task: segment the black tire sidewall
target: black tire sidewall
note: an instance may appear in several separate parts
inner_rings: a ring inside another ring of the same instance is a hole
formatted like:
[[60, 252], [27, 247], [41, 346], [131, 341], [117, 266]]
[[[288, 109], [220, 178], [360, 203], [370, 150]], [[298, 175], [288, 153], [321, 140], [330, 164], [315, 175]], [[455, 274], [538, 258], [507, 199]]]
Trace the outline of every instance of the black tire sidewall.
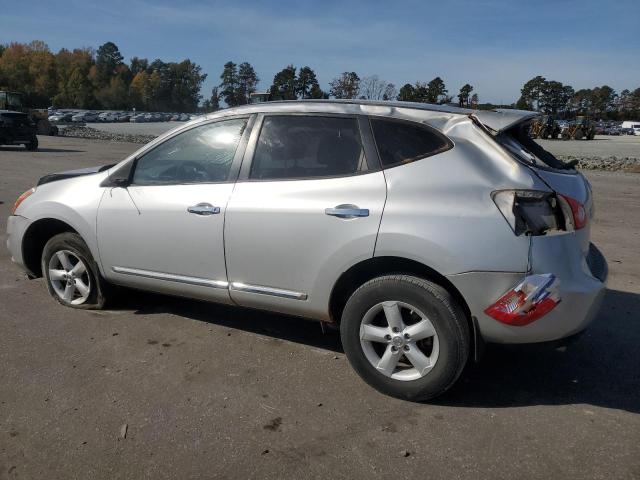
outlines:
[[[49, 240], [45, 245], [42, 256], [42, 272], [49, 292], [53, 298], [63, 305], [68, 307], [80, 309], [98, 309], [104, 307], [105, 299], [103, 294], [104, 286], [96, 264], [86, 244], [79, 235], [69, 232], [56, 235]], [[61, 250], [69, 250], [79, 257], [87, 267], [88, 273], [91, 283], [89, 296], [83, 304], [75, 305], [67, 302], [58, 296], [51, 284], [48, 271], [48, 264], [53, 254]]]
[[[353, 368], [368, 384], [385, 394], [402, 399], [417, 401], [425, 400], [442, 394], [456, 381], [465, 365], [469, 354], [469, 332], [467, 322], [463, 312], [451, 295], [440, 286], [419, 278], [404, 275], [379, 277], [366, 283], [355, 292], [347, 303], [343, 312], [341, 326], [341, 334], [344, 350]], [[414, 306], [427, 316], [432, 323], [438, 335], [439, 345], [439, 355], [435, 366], [425, 377], [411, 381], [394, 380], [377, 371], [365, 356], [361, 346], [359, 334], [361, 321], [367, 311], [376, 304], [386, 301], [402, 301]]]

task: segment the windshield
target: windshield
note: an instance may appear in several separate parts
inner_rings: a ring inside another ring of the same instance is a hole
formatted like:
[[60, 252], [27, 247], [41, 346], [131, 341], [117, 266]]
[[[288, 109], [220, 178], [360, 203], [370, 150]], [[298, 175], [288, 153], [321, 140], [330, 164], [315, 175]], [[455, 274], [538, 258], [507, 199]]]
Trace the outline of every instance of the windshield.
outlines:
[[527, 164], [544, 168], [550, 168], [560, 170], [572, 170], [574, 165], [571, 163], [565, 163], [558, 159], [552, 154], [546, 150], [530, 137], [529, 132], [529, 124], [519, 124], [499, 134], [495, 137], [496, 141], [504, 147], [519, 160]]

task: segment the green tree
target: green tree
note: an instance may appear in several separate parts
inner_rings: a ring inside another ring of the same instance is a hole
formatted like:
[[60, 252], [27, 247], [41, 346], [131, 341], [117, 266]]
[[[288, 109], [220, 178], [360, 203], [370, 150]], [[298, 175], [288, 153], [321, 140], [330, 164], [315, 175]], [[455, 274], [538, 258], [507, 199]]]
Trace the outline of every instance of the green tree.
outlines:
[[[310, 67], [306, 66], [300, 68], [297, 76], [295, 89], [297, 96], [304, 99], [307, 98], [314, 98], [311, 94], [318, 95], [321, 91], [315, 73]], [[322, 96], [315, 98], [322, 98]]]
[[436, 77], [427, 84], [426, 101], [428, 103], [436, 103], [444, 97], [445, 97], [448, 91], [445, 86], [444, 81], [440, 77]]
[[253, 67], [248, 62], [244, 62], [239, 65], [238, 72], [238, 90], [236, 94], [236, 98], [239, 104], [248, 104], [249, 102], [251, 93], [254, 93], [259, 82], [259, 79]]
[[321, 89], [319, 85], [320, 84], [314, 84], [311, 88], [309, 96], [313, 99], [327, 99], [329, 98], [329, 94]]
[[541, 76], [537, 76], [523, 84], [521, 91], [521, 96], [517, 103], [517, 107], [521, 109], [532, 110], [539, 110], [539, 101], [545, 86], [546, 79]]
[[460, 107], [470, 107], [470, 95], [473, 90], [473, 86], [467, 83], [467, 84], [463, 85], [460, 90], [458, 96], [458, 102]]
[[344, 72], [339, 76], [334, 78], [330, 83], [330, 95], [337, 99], [353, 99], [358, 97], [360, 86], [360, 79], [355, 72]]
[[108, 85], [110, 81], [111, 77], [115, 76], [117, 72], [117, 67], [123, 63], [123, 57], [115, 43], [111, 42], [107, 42], [100, 46], [97, 51], [95, 64], [96, 68], [95, 85], [98, 88]]
[[614, 108], [617, 95], [614, 89], [607, 85], [604, 85], [600, 87], [595, 87], [592, 91], [592, 99], [593, 115], [602, 118], [608, 115]]
[[220, 97], [224, 100], [227, 105], [231, 107], [239, 105], [239, 100], [237, 97], [239, 85], [240, 84], [237, 67], [238, 66], [234, 63], [230, 61], [224, 65], [222, 74], [220, 76], [221, 82], [219, 86], [220, 88]]
[[574, 93], [574, 89], [570, 86], [566, 86], [557, 81], [545, 81], [540, 86], [540, 90], [538, 98], [538, 109], [546, 113], [555, 116], [566, 110], [571, 99]]
[[402, 86], [398, 94], [397, 99], [401, 101], [407, 101], [412, 102], [416, 101], [416, 94], [415, 87], [411, 84], [408, 83]]
[[274, 76], [273, 82], [270, 88], [270, 92], [272, 100], [293, 100], [297, 99], [296, 90], [296, 69], [293, 65], [289, 65]]

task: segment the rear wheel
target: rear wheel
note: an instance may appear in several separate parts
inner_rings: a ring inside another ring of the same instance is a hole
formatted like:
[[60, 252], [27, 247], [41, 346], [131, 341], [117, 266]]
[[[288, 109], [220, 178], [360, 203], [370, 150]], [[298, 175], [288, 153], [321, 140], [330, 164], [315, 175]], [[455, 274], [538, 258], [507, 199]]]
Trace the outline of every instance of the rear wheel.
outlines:
[[450, 388], [460, 375], [469, 355], [470, 337], [467, 321], [464, 313], [456, 301], [445, 289], [431, 282], [412, 276], [395, 275], [378, 277], [362, 285], [349, 299], [342, 315], [341, 336], [346, 355], [356, 372], [369, 384], [381, 392], [399, 398], [417, 401], [436, 397]]
[[38, 141], [37, 136], [34, 135], [31, 140], [27, 143], [24, 144], [25, 148], [29, 151], [33, 151], [37, 150], [38, 146]]
[[96, 264], [86, 244], [77, 233], [65, 232], [51, 238], [46, 244], [43, 251], [41, 264], [48, 291], [58, 302], [68, 307], [86, 309], [102, 309], [106, 301], [105, 294], [107, 287], [105, 280], [101, 277]]

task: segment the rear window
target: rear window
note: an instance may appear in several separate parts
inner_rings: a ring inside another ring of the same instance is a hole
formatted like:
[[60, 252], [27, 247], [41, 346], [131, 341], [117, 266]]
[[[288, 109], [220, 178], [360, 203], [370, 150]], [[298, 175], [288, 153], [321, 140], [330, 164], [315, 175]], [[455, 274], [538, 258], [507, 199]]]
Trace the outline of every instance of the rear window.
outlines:
[[570, 163], [565, 163], [558, 159], [551, 153], [546, 150], [529, 136], [529, 124], [522, 124], [511, 128], [493, 138], [504, 147], [514, 156], [519, 160], [530, 165], [544, 168], [548, 167], [559, 170], [572, 170], [574, 166]]
[[431, 128], [418, 123], [392, 120], [370, 119], [376, 143], [383, 168], [387, 168], [410, 162], [445, 151], [452, 147], [451, 142], [443, 135]]

